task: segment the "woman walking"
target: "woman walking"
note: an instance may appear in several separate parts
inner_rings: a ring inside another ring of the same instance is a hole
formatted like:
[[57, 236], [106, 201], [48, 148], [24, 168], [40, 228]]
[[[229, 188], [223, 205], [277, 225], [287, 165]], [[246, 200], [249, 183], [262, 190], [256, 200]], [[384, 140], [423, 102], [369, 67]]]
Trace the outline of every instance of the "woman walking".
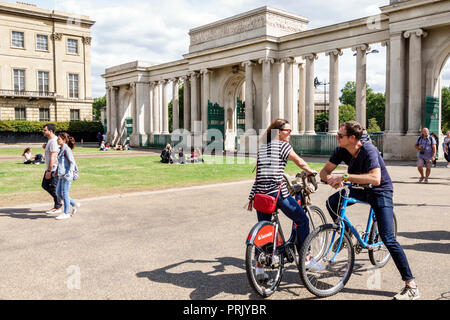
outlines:
[[[255, 181], [248, 200], [252, 200], [255, 194], [264, 194], [272, 196], [276, 198], [281, 189], [277, 202], [277, 207], [281, 209], [285, 215], [296, 223], [297, 227], [297, 249], [300, 253], [301, 246], [309, 233], [309, 220], [301, 206], [298, 203], [289, 193], [286, 183], [283, 179], [283, 174], [288, 160], [292, 161], [309, 175], [317, 174], [303, 159], [298, 156], [289, 143], [291, 132], [292, 131], [288, 121], [283, 119], [277, 119], [268, 127], [263, 138], [262, 144], [259, 149], [257, 163], [257, 172]], [[260, 279], [268, 278], [261, 265], [257, 262], [256, 265], [256, 277]], [[258, 221], [271, 221], [271, 215], [257, 211]], [[307, 265], [311, 268], [322, 269], [318, 262], [308, 258]]]
[[[58, 155], [58, 167], [56, 173], [58, 177], [58, 181], [56, 191], [59, 200], [64, 202], [64, 212], [55, 218], [58, 220], [68, 219], [72, 215], [76, 213], [81, 204], [72, 200], [69, 195], [71, 184], [74, 178], [74, 173], [76, 169], [76, 164], [72, 150], [75, 146], [75, 139], [64, 132], [61, 132], [57, 138], [57, 142], [60, 147], [60, 151]], [[70, 213], [70, 206], [72, 206], [72, 213]]]

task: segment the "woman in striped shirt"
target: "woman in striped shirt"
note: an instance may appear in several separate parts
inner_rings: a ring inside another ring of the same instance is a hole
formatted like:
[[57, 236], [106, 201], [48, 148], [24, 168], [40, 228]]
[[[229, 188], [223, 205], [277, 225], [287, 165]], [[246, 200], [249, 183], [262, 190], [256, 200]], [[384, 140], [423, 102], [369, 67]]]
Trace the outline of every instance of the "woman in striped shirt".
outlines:
[[[309, 175], [317, 174], [303, 159], [298, 156], [289, 143], [291, 132], [292, 131], [288, 121], [283, 119], [277, 119], [268, 127], [263, 137], [263, 142], [259, 149], [257, 163], [257, 172], [255, 182], [250, 193], [249, 200], [253, 198], [256, 193], [270, 195], [276, 198], [281, 184], [282, 184], [280, 195], [277, 202], [277, 207], [288, 217], [296, 223], [297, 227], [297, 248], [299, 253], [303, 243], [309, 232], [309, 220], [304, 211], [295, 199], [290, 195], [285, 181], [282, 182], [283, 178], [283, 174], [288, 160], [292, 161]], [[257, 211], [258, 221], [271, 221], [271, 215]], [[264, 271], [257, 262], [256, 271], [256, 275], [261, 277], [265, 276]], [[308, 264], [311, 267], [320, 268], [317, 262], [311, 260]]]

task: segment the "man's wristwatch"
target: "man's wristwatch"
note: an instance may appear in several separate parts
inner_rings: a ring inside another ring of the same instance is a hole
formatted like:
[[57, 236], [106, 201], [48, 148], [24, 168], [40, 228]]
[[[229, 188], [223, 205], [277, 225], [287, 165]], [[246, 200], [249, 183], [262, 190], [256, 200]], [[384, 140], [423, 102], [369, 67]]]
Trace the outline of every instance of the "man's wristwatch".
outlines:
[[344, 182], [348, 182], [349, 176], [346, 172], [343, 176], [343, 180]]

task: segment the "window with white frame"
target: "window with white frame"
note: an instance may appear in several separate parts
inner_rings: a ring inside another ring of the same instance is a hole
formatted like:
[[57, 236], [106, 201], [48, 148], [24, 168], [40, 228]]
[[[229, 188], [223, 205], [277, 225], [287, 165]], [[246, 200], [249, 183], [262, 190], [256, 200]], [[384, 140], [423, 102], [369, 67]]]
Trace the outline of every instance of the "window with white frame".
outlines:
[[12, 31], [12, 39], [11, 43], [12, 47], [17, 48], [24, 48], [24, 32]]
[[49, 72], [41, 71], [39, 71], [38, 74], [38, 89], [40, 94], [48, 94], [49, 92]]
[[15, 120], [26, 120], [26, 108], [15, 108]]
[[70, 54], [78, 54], [78, 40], [74, 39], [68, 39], [67, 42], [67, 52]]
[[39, 33], [36, 37], [36, 49], [42, 51], [47, 51], [49, 50], [48, 43], [48, 36], [44, 35], [39, 35]]
[[25, 91], [25, 70], [18, 69], [14, 69], [14, 90], [17, 91]]
[[79, 96], [79, 81], [78, 74], [69, 74], [69, 98], [78, 98]]
[[80, 110], [78, 109], [71, 109], [70, 112], [70, 121], [80, 121]]

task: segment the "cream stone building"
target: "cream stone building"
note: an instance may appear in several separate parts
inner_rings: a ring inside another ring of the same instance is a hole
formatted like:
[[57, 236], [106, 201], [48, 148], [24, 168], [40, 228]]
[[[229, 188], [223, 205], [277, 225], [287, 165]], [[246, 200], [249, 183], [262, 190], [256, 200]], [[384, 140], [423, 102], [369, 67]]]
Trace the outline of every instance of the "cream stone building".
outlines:
[[[356, 120], [366, 125], [366, 56], [372, 44], [379, 43], [387, 47], [386, 62], [386, 128], [382, 150], [386, 159], [415, 159], [414, 144], [421, 129], [426, 123], [425, 104], [440, 96], [440, 75], [450, 53], [450, 0], [421, 0], [399, 1], [392, 0], [380, 9], [380, 14], [307, 31], [308, 18], [266, 6], [190, 30], [189, 52], [180, 60], [157, 65], [149, 62], [137, 61], [108, 68], [104, 75], [107, 93], [106, 123], [109, 143], [123, 142], [129, 138], [132, 145], [161, 145], [180, 135], [185, 139], [199, 141], [205, 146], [223, 134], [223, 147], [227, 150], [236, 150], [243, 137], [249, 137], [264, 130], [277, 117], [287, 118], [293, 126], [292, 144], [305, 141], [298, 149], [316, 150], [326, 155], [325, 144], [333, 140], [338, 130], [339, 82], [339, 59], [345, 49], [351, 48], [355, 54], [356, 70]], [[329, 62], [329, 91], [326, 98], [330, 115], [328, 136], [317, 136], [314, 128], [315, 100], [320, 99], [320, 93], [315, 99], [314, 77], [314, 65], [319, 53], [324, 53]], [[184, 86], [184, 113], [180, 115], [178, 88], [181, 82]], [[169, 135], [169, 101], [173, 103], [172, 127], [178, 135]], [[218, 132], [217, 137], [211, 138], [211, 128]], [[180, 118], [185, 123], [180, 128]]]
[[90, 49], [91, 43], [90, 28], [96, 23], [85, 16], [79, 16], [53, 10], [40, 9], [32, 5], [21, 3], [16, 4], [0, 1], [0, 120], [60, 121], [79, 120], [92, 120], [91, 67]]

